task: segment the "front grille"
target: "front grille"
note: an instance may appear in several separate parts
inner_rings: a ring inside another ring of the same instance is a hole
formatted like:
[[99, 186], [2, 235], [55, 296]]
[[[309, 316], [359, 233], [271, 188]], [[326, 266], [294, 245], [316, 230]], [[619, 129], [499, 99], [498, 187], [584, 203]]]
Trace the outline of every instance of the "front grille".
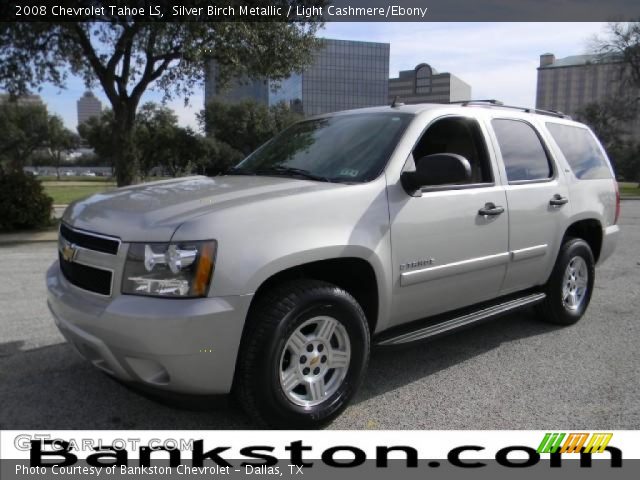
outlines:
[[77, 230], [72, 230], [62, 223], [60, 229], [60, 235], [66, 239], [69, 242], [87, 249], [110, 254], [115, 255], [117, 254], [119, 246], [119, 241], [117, 240], [91, 234], [81, 232]]
[[64, 259], [61, 253], [59, 253], [60, 268], [66, 279], [72, 284], [80, 288], [103, 295], [109, 296], [111, 293], [112, 273], [109, 271], [73, 262], [69, 262]]

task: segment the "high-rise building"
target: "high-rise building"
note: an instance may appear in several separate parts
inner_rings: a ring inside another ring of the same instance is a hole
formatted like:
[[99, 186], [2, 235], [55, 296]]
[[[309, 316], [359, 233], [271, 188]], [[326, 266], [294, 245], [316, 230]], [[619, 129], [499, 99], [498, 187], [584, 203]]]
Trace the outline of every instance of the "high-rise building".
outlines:
[[102, 111], [102, 103], [96, 98], [92, 92], [87, 90], [77, 102], [77, 107], [78, 125], [82, 124], [90, 118], [100, 116]]
[[471, 99], [471, 86], [453, 74], [445, 72], [439, 73], [427, 63], [418, 64], [413, 70], [400, 71], [398, 78], [389, 78], [389, 94], [388, 101], [391, 102], [396, 96], [400, 102], [408, 104], [425, 103], [446, 103], [469, 100]]
[[388, 91], [389, 59], [390, 44], [383, 43], [322, 39], [321, 47], [314, 54], [312, 63], [300, 74], [293, 74], [287, 79], [281, 82], [264, 79], [251, 80], [247, 79], [234, 79], [226, 88], [219, 90], [216, 85], [217, 73], [217, 64], [212, 61], [207, 64], [205, 87], [205, 104], [215, 99], [227, 102], [235, 102], [249, 98], [270, 106], [282, 101], [306, 115], [313, 115], [349, 109], [383, 105], [387, 103]]
[[[590, 103], [599, 102], [608, 99], [619, 97], [623, 91], [631, 98], [640, 98], [640, 92], [630, 92], [628, 85], [624, 82], [626, 73], [624, 65], [619, 57], [613, 56], [589, 55], [576, 55], [558, 59], [551, 53], [546, 53], [540, 56], [537, 79], [536, 108], [559, 111], [574, 116], [578, 116], [583, 108]], [[640, 118], [626, 125], [626, 131], [638, 138], [640, 135]]]

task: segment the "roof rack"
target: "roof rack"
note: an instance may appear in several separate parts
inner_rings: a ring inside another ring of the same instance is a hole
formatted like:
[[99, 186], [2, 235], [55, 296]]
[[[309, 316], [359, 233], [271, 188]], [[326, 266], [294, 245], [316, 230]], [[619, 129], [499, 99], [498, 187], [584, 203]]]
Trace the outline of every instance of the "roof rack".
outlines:
[[405, 104], [399, 101], [399, 97], [400, 96], [396, 95], [393, 100], [390, 106], [391, 108], [395, 108], [400, 106], [404, 106]]
[[479, 99], [477, 100], [469, 100], [459, 101], [449, 102], [452, 104], [459, 104], [463, 106], [466, 106], [470, 104], [477, 105], [475, 104], [483, 105], [487, 105], [504, 106], [503, 102], [500, 101], [496, 99]]
[[458, 104], [462, 106], [474, 106], [497, 107], [508, 109], [513, 109], [529, 113], [533, 113], [567, 119], [571, 119], [571, 117], [559, 111], [551, 110], [546, 110], [528, 107], [523, 107], [507, 105], [498, 100], [492, 99], [486, 100], [472, 100], [449, 102], [452, 104]]

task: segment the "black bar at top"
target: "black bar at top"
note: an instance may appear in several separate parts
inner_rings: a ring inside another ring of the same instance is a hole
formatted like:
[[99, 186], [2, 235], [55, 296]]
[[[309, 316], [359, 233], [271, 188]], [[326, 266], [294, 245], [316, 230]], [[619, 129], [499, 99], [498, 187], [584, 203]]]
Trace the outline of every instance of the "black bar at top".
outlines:
[[640, 2], [636, 0], [397, 0], [187, 0], [128, 0], [83, 0], [79, 1], [63, 0], [3, 0], [0, 4], [0, 21], [16, 21], [27, 22], [42, 21], [65, 22], [90, 21], [123, 21], [127, 20], [180, 22], [193, 21], [225, 22], [294, 21], [404, 22], [503, 21], [551, 22], [560, 21], [628, 21], [640, 19]]

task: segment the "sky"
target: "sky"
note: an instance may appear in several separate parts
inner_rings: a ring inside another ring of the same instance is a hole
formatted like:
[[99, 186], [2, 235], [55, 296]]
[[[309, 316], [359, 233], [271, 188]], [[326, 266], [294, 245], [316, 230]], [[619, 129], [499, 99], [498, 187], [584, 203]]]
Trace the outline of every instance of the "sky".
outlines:
[[[319, 31], [318, 36], [337, 39], [383, 42], [390, 43], [390, 77], [396, 77], [399, 71], [412, 69], [420, 63], [428, 63], [439, 72], [451, 72], [472, 86], [473, 99], [497, 99], [512, 105], [531, 106], [535, 105], [536, 71], [541, 53], [552, 52], [558, 58], [587, 52], [594, 36], [604, 32], [605, 24], [601, 23], [395, 23], [388, 22], [361, 23], [327, 22], [323, 30]], [[85, 89], [81, 79], [70, 77], [66, 89], [61, 90], [46, 84], [39, 93], [51, 112], [61, 116], [68, 128], [75, 130], [77, 123], [76, 102]], [[202, 86], [194, 90], [189, 105], [185, 106], [182, 98], [167, 103], [177, 114], [181, 125], [197, 128], [196, 113], [203, 107], [204, 91]], [[142, 97], [142, 103], [149, 101], [161, 102], [162, 92], [150, 91]], [[94, 89], [94, 93], [107, 106], [106, 98], [99, 89]]]

